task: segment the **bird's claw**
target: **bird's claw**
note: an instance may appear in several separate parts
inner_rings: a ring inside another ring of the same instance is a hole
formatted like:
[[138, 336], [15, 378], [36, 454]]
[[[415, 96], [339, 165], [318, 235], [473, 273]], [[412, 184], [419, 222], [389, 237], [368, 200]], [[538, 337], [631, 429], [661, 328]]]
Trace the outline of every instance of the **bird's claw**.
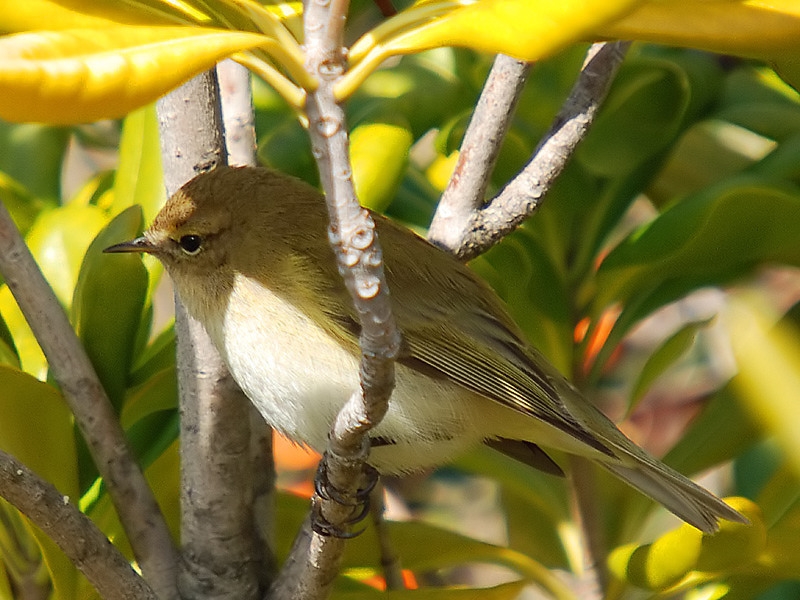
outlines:
[[[351, 526], [362, 521], [370, 513], [370, 495], [376, 486], [379, 478], [378, 472], [371, 465], [364, 464], [364, 474], [366, 481], [366, 485], [356, 491], [355, 501], [344, 496], [336, 487], [332, 485], [328, 477], [326, 457], [322, 457], [314, 481], [315, 492], [319, 498], [332, 501], [340, 505], [358, 508], [358, 512], [344, 523], [345, 526]], [[319, 535], [344, 539], [351, 539], [361, 534], [363, 529], [352, 532], [330, 523], [322, 514], [319, 502], [315, 502], [312, 506], [311, 521], [312, 530]]]

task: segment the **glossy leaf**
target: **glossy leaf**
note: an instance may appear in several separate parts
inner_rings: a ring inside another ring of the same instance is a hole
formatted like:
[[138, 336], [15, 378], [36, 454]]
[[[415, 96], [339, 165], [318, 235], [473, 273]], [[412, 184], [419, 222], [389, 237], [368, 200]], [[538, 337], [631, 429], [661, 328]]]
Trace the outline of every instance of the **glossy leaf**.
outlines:
[[[172, 535], [174, 540], [178, 540], [180, 527], [179, 484], [180, 479], [178, 442], [174, 441], [160, 455], [157, 459], [144, 469], [146, 479], [152, 490]], [[115, 546], [128, 557], [132, 559], [132, 552], [127, 538], [107, 493], [103, 491], [98, 498], [86, 512], [99, 528], [113, 541]]]
[[0, 365], [0, 387], [5, 391], [0, 396], [0, 413], [3, 417], [0, 421], [0, 446], [42, 477], [56, 486], [61, 492], [74, 498], [78, 493], [75, 448], [71, 413], [57, 390], [25, 373], [4, 365]]
[[[64, 400], [55, 388], [37, 380], [28, 374], [6, 366], [0, 366], [0, 411], [0, 448], [14, 456], [44, 479], [50, 482], [63, 494], [74, 502], [78, 499], [78, 482], [76, 448], [71, 414]], [[77, 572], [65, 555], [44, 534], [32, 528], [33, 535], [37, 538], [57, 593], [67, 598], [73, 596]]]
[[456, 587], [427, 587], [419, 589], [384, 591], [372, 588], [368, 588], [357, 591], [336, 591], [333, 596], [339, 600], [514, 600], [520, 598], [528, 584], [524, 581], [517, 581], [489, 587], [474, 588]]
[[382, 118], [374, 114], [370, 119], [359, 124], [353, 129], [350, 139], [350, 156], [356, 193], [362, 205], [382, 213], [393, 199], [404, 175], [408, 162], [408, 153], [413, 142], [412, 136], [407, 124], [401, 119], [387, 115]]
[[800, 35], [800, 8], [795, 0], [652, 0], [640, 4], [632, 11], [620, 18], [601, 25], [594, 31], [601, 36], [616, 39], [636, 39], [676, 46], [685, 46], [704, 49], [719, 53], [761, 57], [779, 55], [797, 50], [796, 41]]
[[95, 236], [108, 221], [104, 211], [93, 205], [70, 205], [42, 212], [30, 230], [26, 240], [38, 264], [62, 305], [69, 307], [71, 303], [74, 289], [85, 253]]
[[676, 204], [615, 248], [601, 265], [598, 274], [599, 306], [605, 306], [616, 300], [624, 302], [654, 288], [654, 281], [662, 286], [674, 283], [678, 290], [682, 281], [695, 288], [727, 281], [759, 263], [772, 261], [800, 265], [800, 192], [789, 186], [779, 186], [754, 178], [740, 178], [727, 181]]
[[[61, 195], [61, 167], [71, 134], [68, 128], [30, 123], [13, 124], [0, 121], [0, 147], [3, 151], [0, 155], [0, 170], [23, 186], [25, 193], [37, 198], [39, 203], [44, 203], [52, 207], [56, 204]], [[3, 94], [9, 93], [4, 89]]]
[[641, 370], [632, 390], [628, 410], [629, 414], [634, 410], [644, 395], [658, 378], [683, 355], [687, 352], [694, 342], [698, 331], [708, 325], [709, 320], [687, 323], [663, 342], [649, 357]]
[[130, 386], [137, 386], [146, 382], [161, 371], [174, 366], [176, 349], [174, 323], [168, 323], [164, 330], [155, 337], [136, 359], [130, 378]]
[[16, 34], [0, 38], [0, 117], [10, 121], [38, 121], [52, 123], [78, 123], [119, 116], [148, 103], [232, 53], [270, 43], [270, 38], [259, 34], [192, 27], [141, 27], [120, 25], [96, 29], [80, 29]]
[[[123, 123], [119, 149], [119, 162], [114, 180], [113, 197], [110, 212], [114, 215], [134, 205], [141, 206], [145, 225], [152, 223], [156, 215], [166, 201], [166, 191], [164, 185], [161, 158], [160, 137], [155, 106], [151, 105], [136, 110], [126, 116]], [[163, 264], [152, 256], [143, 255], [141, 259], [149, 274], [148, 291], [145, 305], [150, 306], [153, 295], [163, 273]], [[149, 338], [150, 328], [152, 319], [143, 319], [140, 335], [143, 339], [142, 344]], [[116, 243], [126, 240], [118, 239], [111, 242]]]
[[691, 94], [687, 75], [674, 64], [668, 61], [648, 59], [639, 59], [622, 68], [592, 128], [592, 132], [577, 149], [576, 158], [591, 171], [606, 177], [614, 177], [631, 171], [670, 145], [678, 133], [688, 107]]
[[306, 129], [295, 119], [282, 119], [279, 123], [264, 129], [263, 135], [259, 136], [258, 151], [258, 156], [260, 163], [290, 175], [298, 177], [312, 184], [317, 184], [319, 175], [311, 151], [311, 143]]
[[[456, 566], [465, 562], [485, 562], [507, 566], [526, 579], [537, 583], [555, 597], [565, 599], [571, 597], [564, 585], [549, 571], [539, 563], [518, 552], [469, 538], [429, 524], [414, 522], [391, 522], [389, 526], [390, 534], [398, 554], [403, 557], [403, 567], [415, 571], [427, 572]], [[354, 568], [370, 565], [378, 566], [375, 560], [374, 549], [377, 542], [374, 536], [374, 529], [369, 528], [364, 534], [347, 546], [343, 562], [343, 568]]]
[[767, 542], [767, 534], [760, 509], [752, 502], [744, 498], [727, 498], [726, 502], [746, 516], [751, 521], [748, 525], [721, 520], [719, 531], [715, 534], [704, 534], [687, 523], [663, 535], [651, 544], [639, 546], [632, 544], [617, 548], [609, 557], [609, 567], [615, 577], [646, 589], [658, 591], [665, 591], [682, 581], [694, 571], [716, 573], [738, 568], [754, 563], [765, 549]]
[[136, 205], [119, 214], [94, 240], [86, 253], [75, 290], [73, 305], [73, 320], [78, 334], [113, 405], [120, 409], [135, 351], [135, 341], [141, 320], [148, 286], [148, 276], [140, 257], [135, 254], [103, 254], [103, 249], [122, 240], [132, 239], [142, 231], [142, 210]]
[[0, 310], [0, 364], [6, 364], [17, 369], [21, 369], [21, 363], [13, 336], [9, 328], [2, 315], [2, 310]]
[[141, 205], [143, 212], [144, 222], [150, 224], [166, 200], [163, 179], [160, 142], [155, 106], [150, 104], [129, 114], [124, 118], [119, 148], [119, 165], [115, 175], [113, 191], [114, 196], [111, 211], [114, 215], [133, 205]]
[[127, 429], [146, 417], [159, 412], [177, 409], [178, 405], [177, 382], [174, 366], [166, 368], [150, 377], [146, 381], [129, 392], [125, 400], [124, 406], [120, 416], [122, 426]]
[[570, 304], [564, 278], [537, 239], [525, 229], [521, 228], [485, 254], [471, 262], [471, 266], [489, 282], [508, 306], [512, 316], [525, 333], [527, 339], [545, 355], [563, 373], [569, 376], [572, 369], [572, 328], [569, 310]]
[[47, 361], [31, 329], [19, 308], [9, 288], [4, 284], [0, 289], [0, 313], [13, 338], [21, 369], [39, 379], [45, 379], [47, 374]]
[[26, 235], [37, 216], [44, 206], [43, 202], [34, 197], [25, 187], [4, 173], [0, 171], [0, 200], [9, 212], [17, 228], [23, 236]]
[[180, 13], [173, 10], [168, 2], [160, 2], [160, 11], [148, 10], [146, 2], [123, 2], [104, 0], [73, 0], [66, 2], [55, 0], [28, 0], [6, 6], [0, 18], [0, 30], [11, 32], [20, 32], [42, 28], [42, 15], [47, 15], [47, 28], [51, 30], [81, 28], [101, 28], [112, 27], [121, 23], [133, 25], [161, 25], [174, 24]]
[[339, 98], [347, 98], [362, 80], [390, 55], [414, 53], [443, 46], [464, 47], [493, 54], [501, 53], [529, 61], [535, 61], [551, 55], [571, 44], [593, 36], [592, 32], [609, 22], [621, 17], [642, 1], [640, 0], [562, 0], [558, 2], [543, 0], [480, 0], [473, 2], [461, 2], [454, 0], [434, 0], [418, 3], [367, 33], [352, 46], [350, 56], [353, 67], [337, 86], [336, 93]]

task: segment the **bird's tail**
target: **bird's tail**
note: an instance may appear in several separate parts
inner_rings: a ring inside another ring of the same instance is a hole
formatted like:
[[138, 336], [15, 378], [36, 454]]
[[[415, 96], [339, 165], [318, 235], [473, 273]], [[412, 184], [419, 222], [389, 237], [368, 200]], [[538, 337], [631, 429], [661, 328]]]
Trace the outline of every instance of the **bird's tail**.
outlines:
[[640, 451], [632, 453], [625, 452], [633, 460], [630, 465], [623, 462], [598, 461], [603, 467], [647, 496], [660, 503], [675, 515], [706, 533], [717, 532], [719, 518], [742, 523], [748, 523], [747, 519], [720, 499], [671, 468]]

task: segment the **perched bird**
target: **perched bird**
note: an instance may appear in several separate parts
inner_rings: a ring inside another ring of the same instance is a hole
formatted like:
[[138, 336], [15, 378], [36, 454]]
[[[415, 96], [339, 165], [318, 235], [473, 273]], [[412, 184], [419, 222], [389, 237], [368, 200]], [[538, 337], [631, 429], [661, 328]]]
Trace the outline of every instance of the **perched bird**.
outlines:
[[[746, 523], [746, 519], [715, 496], [645, 452], [627, 438], [526, 341], [497, 296], [471, 269], [410, 231], [377, 214], [375, 218], [395, 320], [404, 340], [396, 368], [396, 386], [385, 418], [370, 434], [373, 443], [369, 462], [383, 473], [407, 472], [444, 463], [483, 441], [552, 473], [561, 469], [540, 449], [540, 445], [587, 457], [704, 532], [715, 532], [720, 518]], [[336, 414], [358, 384], [359, 326], [352, 303], [341, 278], [327, 236], [327, 211], [322, 194], [300, 180], [267, 169], [222, 167], [195, 178], [172, 196], [142, 237], [107, 248], [107, 252], [146, 252], [162, 260], [188, 312], [203, 324], [234, 378], [271, 426], [292, 439], [322, 452]]]

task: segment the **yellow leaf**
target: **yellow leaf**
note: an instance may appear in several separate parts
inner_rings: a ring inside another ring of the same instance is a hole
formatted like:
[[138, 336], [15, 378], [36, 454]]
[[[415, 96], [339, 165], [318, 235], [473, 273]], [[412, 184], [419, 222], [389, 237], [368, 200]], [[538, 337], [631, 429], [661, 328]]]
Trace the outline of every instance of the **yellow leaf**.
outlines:
[[593, 32], [605, 24], [626, 14], [644, 0], [435, 0], [420, 3], [390, 19], [366, 34], [353, 45], [350, 54], [352, 69], [336, 87], [337, 98], [344, 98], [350, 95], [356, 86], [384, 60], [393, 55], [414, 53], [429, 49], [446, 46], [467, 47], [481, 52], [506, 54], [523, 60], [532, 61], [551, 55], [575, 42], [594, 36]]
[[473, 3], [462, 3], [459, 7], [421, 27], [411, 31], [390, 44], [395, 50], [408, 49], [419, 50], [443, 46], [463, 46], [490, 53], [502, 53], [530, 61], [539, 59], [584, 38], [588, 34], [609, 21], [624, 16], [642, 0], [563, 0], [556, 2], [549, 0], [480, 0]]
[[157, 98], [232, 53], [260, 46], [269, 46], [275, 40], [259, 34], [194, 27], [143, 27], [120, 25], [96, 29], [81, 29], [17, 34], [0, 38], [0, 117], [9, 121], [33, 121], [64, 124], [118, 117]]
[[66, 2], [55, 0], [26, 0], [22, 2], [7, 2], [0, 17], [0, 30], [7, 32], [20, 32], [38, 29], [45, 25], [43, 17], [46, 14], [46, 27], [50, 30], [81, 28], [102, 28], [119, 24], [140, 25], [168, 24], [171, 20], [165, 15], [159, 16], [153, 11], [148, 11], [127, 2], [100, 0], [81, 0]]
[[766, 431], [774, 436], [796, 474], [800, 475], [800, 437], [796, 425], [800, 420], [800, 404], [797, 400], [800, 387], [800, 344], [795, 330], [789, 324], [781, 323], [773, 326], [768, 317], [771, 311], [756, 300], [742, 297], [733, 301], [728, 314], [731, 342], [739, 371], [732, 382], [740, 391], [740, 397], [753, 417]]
[[619, 20], [608, 22], [596, 30], [599, 35], [610, 38], [643, 40], [673, 45], [700, 48], [716, 52], [759, 57], [775, 56], [784, 52], [797, 52], [800, 48], [800, 4], [795, 0], [653, 0], [642, 4], [631, 13]]

